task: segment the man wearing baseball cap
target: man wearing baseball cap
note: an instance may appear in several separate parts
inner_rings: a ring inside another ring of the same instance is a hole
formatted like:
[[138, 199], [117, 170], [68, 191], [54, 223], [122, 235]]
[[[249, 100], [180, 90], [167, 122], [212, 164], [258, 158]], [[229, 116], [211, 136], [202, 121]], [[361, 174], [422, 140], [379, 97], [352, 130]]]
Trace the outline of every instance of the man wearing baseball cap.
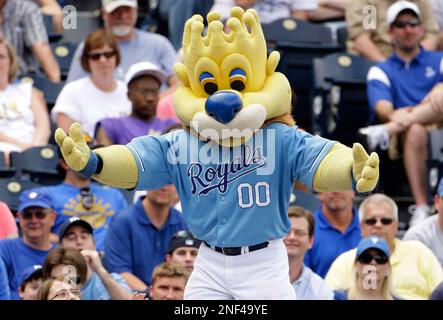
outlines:
[[191, 273], [194, 268], [194, 262], [197, 256], [198, 250], [202, 242], [194, 237], [190, 231], [182, 230], [175, 233], [172, 238], [169, 244], [168, 253], [166, 256], [166, 262], [172, 262], [180, 264], [184, 267]]
[[3, 260], [8, 272], [8, 277], [11, 299], [18, 300], [19, 298], [18, 290], [20, 285], [20, 278], [25, 269], [34, 265], [42, 265], [48, 253], [53, 247], [50, 241], [50, 233], [56, 217], [56, 214], [52, 207], [52, 200], [50, 196], [37, 188], [24, 191], [20, 196], [17, 215], [22, 233], [22, 237], [14, 239], [6, 239], [0, 241], [0, 258]]
[[[360, 134], [365, 135], [370, 149], [378, 147], [388, 150], [388, 154], [392, 160], [403, 157], [404, 166], [415, 204], [410, 207], [411, 218], [409, 225], [415, 225], [430, 215], [430, 208], [427, 202], [428, 196], [426, 172], [426, 162], [428, 151], [428, 133], [426, 125], [438, 122], [442, 117], [431, 117], [430, 121], [413, 121], [413, 114], [424, 109], [432, 110], [429, 101], [434, 94], [434, 90], [439, 88], [443, 79], [443, 71], [441, 67], [443, 60], [441, 53], [426, 50], [421, 41], [425, 34], [424, 20], [425, 16], [414, 3], [402, 0], [394, 3], [387, 10], [388, 33], [394, 48], [394, 52], [386, 61], [375, 66], [369, 70], [367, 78], [368, 82], [367, 89], [369, 104], [372, 110], [383, 124], [359, 129]], [[401, 148], [397, 148], [397, 143]]]
[[438, 213], [434, 215], [427, 218], [417, 225], [409, 229], [406, 233], [403, 239], [406, 240], [416, 240], [421, 242], [434, 252], [443, 268], [443, 178], [441, 178], [438, 186], [437, 191], [434, 197], [434, 206]]
[[[410, 2], [416, 7], [421, 14], [421, 19], [424, 29], [424, 37], [421, 42], [421, 45], [428, 50], [435, 50], [437, 41], [438, 29], [438, 25], [435, 19], [432, 6], [431, 1], [427, 0], [395, 1], [397, 0], [361, 0], [357, 1], [349, 1], [345, 11], [348, 35], [349, 40], [347, 44], [349, 52], [357, 54], [368, 59], [381, 62], [391, 55], [394, 49], [388, 31], [390, 27], [387, 13], [390, 6], [395, 4], [397, 8], [408, 7]], [[404, 5], [405, 1], [409, 3]]]
[[132, 111], [129, 116], [120, 118], [109, 118], [101, 120], [97, 125], [96, 130], [96, 139], [99, 144], [106, 146], [114, 144], [119, 144], [124, 145], [130, 142], [133, 138], [145, 135], [160, 135], [163, 131], [176, 123], [174, 119], [166, 119], [162, 120], [156, 117], [157, 104], [159, 100], [160, 89], [162, 84], [166, 81], [166, 75], [159, 66], [147, 61], [143, 61], [132, 65], [129, 69], [125, 78], [125, 82], [128, 88], [128, 98], [131, 102], [132, 106]]
[[88, 222], [77, 217], [71, 217], [61, 225], [59, 235], [60, 247], [67, 250], [72, 249], [79, 250], [87, 264], [87, 270], [86, 281], [81, 285], [82, 300], [127, 300], [131, 298], [130, 290], [125, 280], [118, 273], [110, 273], [104, 268], [99, 255], [96, 249], [92, 226]]
[[[126, 73], [132, 64], [142, 61], [149, 61], [159, 66], [166, 75], [169, 88], [162, 93], [162, 95], [171, 93], [179, 86], [180, 82], [173, 72], [172, 67], [176, 58], [176, 52], [169, 40], [162, 35], [140, 30], [135, 27], [137, 20], [138, 9], [137, 0], [102, 0], [102, 18], [106, 29], [112, 32], [117, 40], [120, 51], [121, 59], [120, 63], [115, 72], [115, 77], [120, 80], [123, 80]], [[80, 65], [80, 57], [83, 50], [84, 41], [77, 48], [71, 64], [67, 80], [69, 82], [87, 76], [87, 74]]]

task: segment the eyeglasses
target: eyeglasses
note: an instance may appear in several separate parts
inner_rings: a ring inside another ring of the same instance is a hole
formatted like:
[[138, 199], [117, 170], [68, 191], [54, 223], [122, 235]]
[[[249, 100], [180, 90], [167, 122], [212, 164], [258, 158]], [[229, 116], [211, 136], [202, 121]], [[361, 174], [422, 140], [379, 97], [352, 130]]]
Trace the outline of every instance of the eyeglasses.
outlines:
[[26, 211], [21, 212], [21, 217], [26, 220], [30, 220], [34, 215], [37, 219], [41, 220], [44, 219], [47, 215], [48, 214], [44, 211], [28, 211], [24, 210]]
[[82, 205], [86, 210], [90, 210], [93, 206], [94, 202], [94, 197], [91, 191], [90, 192], [90, 188], [86, 187], [87, 188], [82, 188], [80, 191], [81, 201]]
[[356, 260], [363, 264], [368, 264], [372, 262], [374, 259], [377, 264], [383, 265], [389, 262], [389, 258], [385, 255], [374, 254], [374, 255], [367, 253], [362, 253]]
[[379, 218], [381, 219], [374, 218], [370, 218], [365, 220], [364, 219], [364, 223], [371, 226], [375, 225], [378, 222], [376, 221], [380, 221], [382, 224], [383, 225], [390, 225], [393, 221], [393, 219], [391, 218]]
[[112, 51], [108, 51], [93, 53], [88, 54], [88, 57], [93, 60], [97, 60], [101, 58], [101, 56], [103, 56], [107, 59], [108, 59], [114, 56], [116, 53], [113, 49]]
[[407, 27], [405, 26], [409, 26], [413, 28], [418, 26], [421, 24], [420, 20], [416, 19], [408, 21], [395, 21], [392, 23], [392, 27], [394, 27], [398, 29], [403, 29]]
[[77, 289], [65, 290], [67, 289], [62, 289], [62, 290], [58, 292], [50, 299], [48, 300], [53, 300], [57, 298], [64, 300], [65, 300], [71, 297], [72, 296], [80, 297], [81, 292]]

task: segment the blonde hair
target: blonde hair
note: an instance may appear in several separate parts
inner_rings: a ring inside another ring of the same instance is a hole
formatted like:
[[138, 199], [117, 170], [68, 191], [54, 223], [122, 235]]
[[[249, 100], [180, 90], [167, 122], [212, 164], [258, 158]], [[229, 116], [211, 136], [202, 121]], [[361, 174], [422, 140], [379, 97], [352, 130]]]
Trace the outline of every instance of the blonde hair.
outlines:
[[9, 83], [13, 81], [17, 77], [19, 66], [19, 64], [15, 50], [12, 46], [7, 39], [2, 36], [0, 36], [0, 46], [1, 44], [5, 45], [9, 56], [10, 62], [8, 76]]
[[[361, 290], [358, 285], [358, 282], [364, 280], [358, 278], [357, 266], [357, 260], [355, 260], [352, 271], [350, 287], [348, 293], [348, 300], [357, 300]], [[382, 286], [382, 294], [383, 300], [393, 300], [394, 298], [391, 273], [391, 266], [389, 263], [390, 270], [389, 274], [384, 278]]]

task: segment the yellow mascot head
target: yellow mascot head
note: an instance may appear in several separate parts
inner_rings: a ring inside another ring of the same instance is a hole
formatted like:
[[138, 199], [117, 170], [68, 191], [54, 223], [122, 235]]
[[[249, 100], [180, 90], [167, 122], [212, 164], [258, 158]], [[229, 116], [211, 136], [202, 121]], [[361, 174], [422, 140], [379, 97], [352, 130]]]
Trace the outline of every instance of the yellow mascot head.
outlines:
[[[184, 64], [178, 63], [174, 65], [174, 70], [183, 84], [174, 94], [173, 101], [176, 113], [184, 124], [204, 139], [213, 140], [224, 146], [235, 146], [246, 142], [260, 128], [271, 120], [290, 113], [291, 93], [290, 84], [284, 75], [275, 71], [280, 57], [278, 52], [272, 52], [268, 57], [266, 43], [256, 10], [250, 9], [246, 11], [239, 7], [234, 7], [226, 24], [231, 32], [225, 33], [223, 24], [220, 20], [220, 13], [210, 12], [207, 17], [208, 24], [207, 35], [201, 36], [204, 29], [203, 18], [198, 14], [186, 21], [183, 40]], [[282, 122], [291, 123], [290, 119]]]

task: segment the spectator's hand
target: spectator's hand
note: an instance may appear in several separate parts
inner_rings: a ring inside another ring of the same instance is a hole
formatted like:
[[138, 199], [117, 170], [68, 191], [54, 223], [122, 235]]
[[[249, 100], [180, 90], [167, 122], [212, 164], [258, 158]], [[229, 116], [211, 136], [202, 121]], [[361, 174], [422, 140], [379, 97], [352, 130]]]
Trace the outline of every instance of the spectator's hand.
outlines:
[[104, 268], [102, 264], [101, 259], [98, 252], [94, 250], [82, 250], [81, 253], [85, 259], [88, 265], [94, 272], [98, 273]]
[[90, 156], [90, 150], [86, 143], [83, 132], [79, 123], [75, 123], [71, 125], [69, 131], [69, 135], [68, 137], [62, 128], [58, 128], [55, 133], [55, 141], [59, 146], [64, 159], [69, 166], [76, 171], [80, 171], [85, 168], [89, 160]]
[[404, 128], [408, 128], [413, 122], [411, 111], [412, 111], [414, 107], [410, 106], [412, 107], [404, 107], [394, 111], [390, 118], [391, 121], [396, 123]]
[[379, 175], [379, 159], [377, 153], [372, 152], [370, 157], [360, 143], [354, 143], [353, 148], [353, 175], [355, 179], [356, 183], [356, 190], [361, 193], [366, 192], [372, 191], [375, 187], [378, 181]]
[[146, 300], [146, 294], [144, 293], [139, 293], [135, 292], [137, 293], [133, 293], [130, 299], [131, 300]]

